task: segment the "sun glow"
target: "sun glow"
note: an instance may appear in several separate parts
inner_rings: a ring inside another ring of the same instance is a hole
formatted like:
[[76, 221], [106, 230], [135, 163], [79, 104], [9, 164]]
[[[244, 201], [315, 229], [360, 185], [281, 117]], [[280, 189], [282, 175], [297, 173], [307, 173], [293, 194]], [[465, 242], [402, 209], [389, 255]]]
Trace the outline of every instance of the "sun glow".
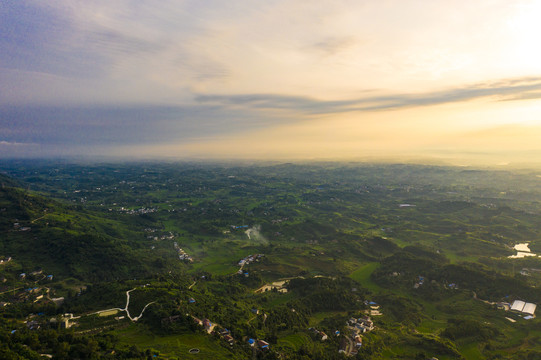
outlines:
[[536, 0], [518, 5], [516, 13], [509, 22], [509, 28], [511, 37], [512, 45], [509, 49], [509, 56], [513, 57], [513, 61], [521, 71], [541, 71], [541, 48], [539, 45], [539, 34], [541, 34], [541, 22], [538, 20], [541, 13], [541, 1]]

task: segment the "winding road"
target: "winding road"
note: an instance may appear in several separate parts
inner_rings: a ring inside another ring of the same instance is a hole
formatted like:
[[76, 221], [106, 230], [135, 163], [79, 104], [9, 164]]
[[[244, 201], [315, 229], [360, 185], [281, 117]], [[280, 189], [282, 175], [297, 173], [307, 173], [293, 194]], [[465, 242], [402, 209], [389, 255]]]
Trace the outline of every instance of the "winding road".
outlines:
[[136, 288], [126, 291], [126, 298], [127, 296], [126, 304], [125, 308], [114, 308], [103, 310], [93, 313], [92, 313], [88, 315], [99, 314], [105, 312], [117, 310], [118, 311], [125, 311], [127, 316], [131, 321], [135, 322], [141, 318], [144, 312], [148, 306], [156, 302], [156, 301], [151, 302], [145, 305], [141, 312], [138, 316], [132, 317], [128, 309], [130, 301], [130, 292], [131, 292], [137, 289]]

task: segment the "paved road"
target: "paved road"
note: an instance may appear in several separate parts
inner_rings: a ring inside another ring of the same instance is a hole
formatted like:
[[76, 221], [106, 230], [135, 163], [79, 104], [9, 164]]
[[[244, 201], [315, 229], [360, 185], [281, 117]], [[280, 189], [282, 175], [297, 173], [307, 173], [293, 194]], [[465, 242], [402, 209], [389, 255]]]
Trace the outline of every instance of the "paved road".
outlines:
[[98, 314], [109, 311], [117, 310], [118, 311], [122, 311], [126, 312], [127, 316], [131, 321], [135, 322], [141, 318], [144, 312], [148, 306], [156, 302], [156, 301], [151, 302], [145, 305], [141, 312], [138, 316], [132, 317], [128, 309], [130, 301], [130, 292], [131, 292], [137, 289], [135, 288], [130, 290], [126, 291], [126, 298], [127, 296], [126, 304], [125, 308], [114, 308], [103, 310], [93, 313], [92, 313], [88, 315]]

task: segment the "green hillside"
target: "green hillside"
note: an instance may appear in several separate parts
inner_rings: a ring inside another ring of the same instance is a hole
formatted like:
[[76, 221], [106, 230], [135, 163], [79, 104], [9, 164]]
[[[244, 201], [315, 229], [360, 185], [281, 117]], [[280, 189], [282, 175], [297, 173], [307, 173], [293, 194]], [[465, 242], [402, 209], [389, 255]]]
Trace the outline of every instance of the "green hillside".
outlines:
[[167, 260], [174, 261], [174, 256], [167, 256], [171, 252], [149, 252], [149, 247], [145, 243], [144, 233], [138, 229], [143, 225], [128, 223], [86, 210], [80, 206], [67, 205], [38, 194], [18, 188], [4, 187], [0, 189], [0, 209], [3, 215], [0, 219], [0, 230], [3, 235], [0, 245], [0, 253], [15, 258], [24, 271], [29, 272], [38, 269], [47, 269], [48, 272], [61, 277], [74, 277], [84, 281], [100, 281], [150, 276], [163, 270]]

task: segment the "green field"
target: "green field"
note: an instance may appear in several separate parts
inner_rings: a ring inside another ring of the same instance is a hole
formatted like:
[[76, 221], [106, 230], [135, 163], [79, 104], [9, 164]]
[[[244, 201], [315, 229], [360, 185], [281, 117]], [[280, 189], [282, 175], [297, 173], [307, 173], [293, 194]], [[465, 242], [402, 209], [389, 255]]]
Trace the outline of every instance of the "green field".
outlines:
[[[164, 336], [157, 336], [134, 325], [126, 329], [114, 333], [119, 337], [121, 343], [127, 345], [136, 344], [141, 347], [155, 350], [159, 352], [161, 358], [168, 359], [191, 359], [189, 358], [210, 360], [215, 359], [235, 359], [236, 357], [219, 343], [203, 336], [195, 334], [184, 334]], [[201, 352], [191, 355], [188, 350], [196, 348]]]
[[356, 281], [360, 284], [365, 288], [375, 292], [381, 288], [378, 285], [372, 281], [371, 276], [374, 271], [379, 267], [379, 263], [371, 263], [363, 265], [349, 275], [352, 279]]

